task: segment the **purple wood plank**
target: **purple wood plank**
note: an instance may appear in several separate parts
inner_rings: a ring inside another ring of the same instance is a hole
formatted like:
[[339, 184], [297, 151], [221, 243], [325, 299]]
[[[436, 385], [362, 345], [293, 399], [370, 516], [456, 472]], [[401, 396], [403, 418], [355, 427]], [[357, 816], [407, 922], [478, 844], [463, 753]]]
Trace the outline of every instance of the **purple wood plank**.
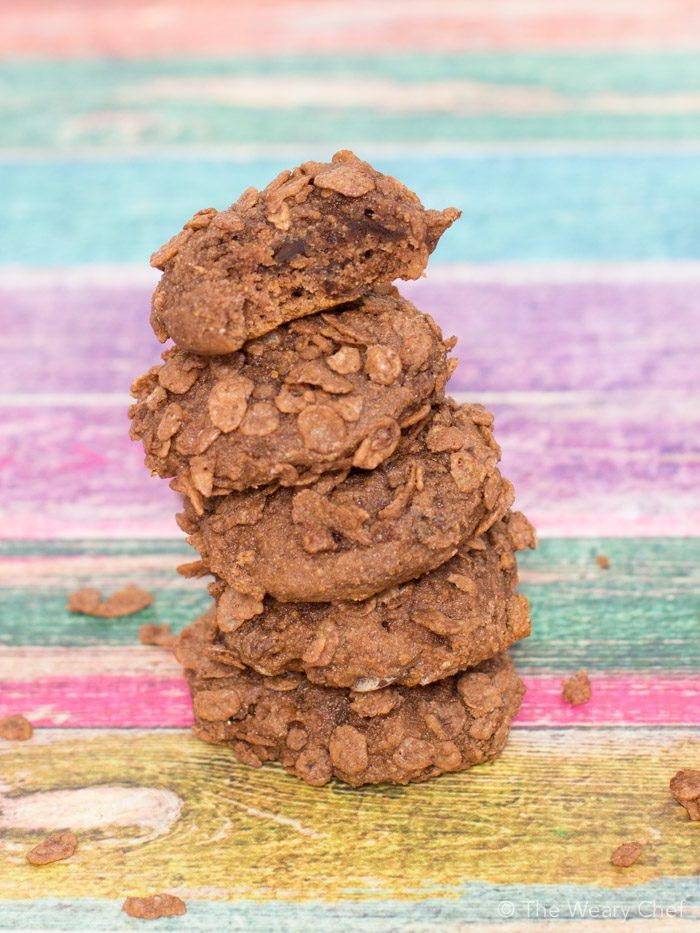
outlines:
[[150, 306], [150, 288], [144, 284], [135, 284], [79, 285], [62, 283], [34, 286], [29, 278], [26, 288], [0, 286], [0, 312], [3, 318], [3, 340], [0, 349], [0, 393], [50, 392], [128, 392], [132, 379], [158, 360], [162, 349], [148, 325]]
[[[700, 282], [525, 284], [449, 282], [430, 280], [402, 285], [402, 290], [439, 321], [446, 332], [458, 334], [460, 365], [453, 383], [454, 390], [500, 391], [525, 389], [560, 390], [569, 389], [700, 388], [700, 368], [695, 364], [700, 354]], [[0, 392], [127, 392], [131, 379], [158, 359], [159, 348], [148, 326], [150, 285], [126, 282], [97, 285], [70, 284], [34, 285], [29, 278], [25, 288], [0, 286], [0, 309], [5, 321], [0, 356]]]
[[[556, 535], [692, 535], [700, 525], [700, 407], [697, 393], [570, 393], [560, 394], [517, 393], [484, 399], [496, 414], [497, 436], [504, 450], [503, 470], [516, 484], [519, 506], [528, 512], [542, 533]], [[172, 517], [178, 505], [163, 481], [150, 478], [142, 464], [141, 449], [128, 440], [125, 410], [119, 406], [45, 407], [7, 408], [0, 452], [0, 484], [5, 491], [0, 535], [6, 537], [99, 536], [169, 536], [178, 534]]]

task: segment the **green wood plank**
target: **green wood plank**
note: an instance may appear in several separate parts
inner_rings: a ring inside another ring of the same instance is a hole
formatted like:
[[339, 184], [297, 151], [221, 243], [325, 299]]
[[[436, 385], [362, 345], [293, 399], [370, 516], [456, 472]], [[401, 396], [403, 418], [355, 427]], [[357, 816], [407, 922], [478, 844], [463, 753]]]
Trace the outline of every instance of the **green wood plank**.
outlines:
[[[696, 671], [700, 663], [700, 539], [544, 539], [536, 552], [521, 555], [522, 591], [532, 600], [533, 635], [514, 650], [522, 669], [527, 672], [574, 669], [584, 666], [592, 670]], [[186, 581], [174, 572], [177, 564], [195, 556], [182, 541], [103, 541], [53, 542], [5, 542], [0, 549], [0, 644], [15, 645], [75, 646], [101, 644], [123, 645], [134, 644], [139, 623], [168, 622], [177, 632], [209, 604], [205, 581]], [[69, 615], [64, 608], [69, 591], [89, 584], [110, 592], [132, 581], [155, 592], [158, 598], [150, 608], [132, 619], [104, 621]], [[610, 570], [600, 570], [594, 559], [601, 552], [611, 560]]]
[[[93, 146], [109, 148], [191, 144], [385, 142], [550, 139], [699, 139], [700, 113], [692, 101], [700, 86], [700, 57], [692, 51], [669, 54], [488, 54], [472, 55], [288, 56], [201, 61], [195, 60], [124, 61], [119, 59], [5, 62], [0, 68], [0, 117], [2, 121], [2, 146], [31, 148]], [[240, 79], [255, 79], [256, 97]]]

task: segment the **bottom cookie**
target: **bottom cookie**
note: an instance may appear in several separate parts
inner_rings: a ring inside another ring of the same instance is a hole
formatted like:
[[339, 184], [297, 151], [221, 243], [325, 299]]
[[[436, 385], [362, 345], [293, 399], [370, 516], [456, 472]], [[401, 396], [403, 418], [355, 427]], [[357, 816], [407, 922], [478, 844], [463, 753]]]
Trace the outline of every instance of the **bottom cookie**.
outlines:
[[250, 670], [234, 670], [206, 656], [214, 617], [210, 611], [182, 633], [176, 647], [176, 656], [186, 670], [194, 705], [196, 735], [209, 742], [230, 746], [238, 760], [255, 767], [273, 759], [308, 783], [319, 786], [335, 777], [354, 786], [386, 782], [400, 784], [424, 781], [445, 772], [462, 770], [498, 756], [505, 744], [512, 719], [519, 708], [525, 688], [507, 655], [501, 655], [466, 672], [426, 686], [386, 688], [367, 693], [315, 685], [298, 673], [266, 678]]

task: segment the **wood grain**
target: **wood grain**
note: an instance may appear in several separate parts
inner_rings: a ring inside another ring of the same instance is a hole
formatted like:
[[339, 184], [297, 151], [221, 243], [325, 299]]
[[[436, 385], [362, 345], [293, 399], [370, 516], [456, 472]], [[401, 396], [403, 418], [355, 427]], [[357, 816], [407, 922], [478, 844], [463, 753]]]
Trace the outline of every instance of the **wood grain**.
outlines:
[[[413, 188], [428, 207], [458, 206], [463, 212], [460, 222], [451, 229], [436, 249], [431, 265], [443, 262], [687, 260], [700, 257], [695, 205], [700, 198], [700, 161], [694, 152], [675, 147], [668, 152], [607, 152], [595, 154], [477, 153], [443, 156], [425, 150], [374, 158], [375, 165]], [[5, 221], [0, 228], [0, 252], [6, 263], [51, 266], [102, 263], [143, 262], [203, 205], [226, 206], [249, 185], [262, 186], [298, 159], [309, 158], [308, 142], [297, 154], [236, 159], [201, 155], [196, 158], [172, 157], [72, 158], [55, 153], [36, 159], [10, 156], [0, 162], [0, 187]], [[314, 157], [330, 156], [337, 144], [315, 143]], [[67, 204], [70, 208], [70, 225], [66, 223]]]
[[[22, 854], [58, 821], [83, 825], [77, 857], [42, 875], [42, 896], [121, 897], [126, 888], [166, 889], [191, 898], [329, 900], [372, 897], [419, 898], [454, 895], [466, 881], [499, 884], [594, 884], [609, 888], [665, 877], [688, 877], [697, 872], [695, 828], [667, 791], [669, 775], [695, 761], [700, 751], [697, 731], [592, 729], [585, 732], [522, 730], [513, 733], [503, 758], [493, 764], [410, 788], [387, 787], [351, 790], [335, 784], [320, 789], [308, 787], [275, 767], [254, 770], [236, 764], [229, 754], [179, 732], [41, 732], [35, 742], [0, 749], [5, 798], [13, 801], [4, 818], [0, 897], [29, 898], [36, 893], [36, 875]], [[621, 873], [608, 864], [609, 854], [620, 841], [632, 838], [650, 842], [644, 857], [631, 872]]]
[[[648, 671], [665, 675], [697, 672], [700, 667], [700, 642], [696, 636], [700, 603], [700, 538], [642, 539], [542, 539], [537, 550], [520, 555], [521, 590], [531, 599], [533, 634], [514, 651], [519, 667], [527, 673], [543, 674], [585, 667], [598, 672]], [[177, 575], [174, 568], [192, 553], [184, 542], [139, 540], [97, 541], [0, 542], [0, 645], [13, 646], [81, 647], [100, 646], [137, 646], [140, 623], [170, 624], [177, 632], [210, 604], [205, 580], [189, 581]], [[155, 603], [134, 617], [104, 621], [70, 614], [64, 609], [69, 591], [90, 584], [111, 593], [131, 582], [156, 593]], [[605, 572], [595, 562], [596, 554], [608, 555], [612, 566]]]
[[[475, 393], [456, 397], [471, 401], [483, 400], [496, 415], [496, 435], [503, 449], [502, 472], [516, 485], [518, 505], [545, 535], [573, 536], [588, 535], [693, 535], [700, 524], [700, 502], [696, 493], [700, 483], [700, 395], [696, 392], [622, 392], [551, 393], [515, 393], [501, 398], [497, 394]], [[0, 535], [7, 538], [86, 537], [170, 537], [179, 535], [174, 519], [179, 503], [164, 481], [150, 478], [143, 467], [140, 447], [129, 440], [125, 408], [121, 404], [49, 405], [40, 397], [5, 407], [0, 472], [9, 496]]]
[[[450, 384], [452, 391], [471, 392], [561, 391], [700, 390], [700, 367], [692, 365], [700, 355], [700, 328], [695, 326], [700, 305], [700, 281], [630, 282], [503, 282], [503, 270], [494, 271], [492, 281], [459, 280], [441, 276], [439, 266], [423, 281], [401, 284], [401, 292], [436, 319], [446, 333], [459, 337], [455, 352], [461, 362]], [[152, 283], [141, 274], [120, 273], [121, 283], [87, 275], [83, 283], [55, 275], [53, 281], [38, 282], [34, 270], [4, 283], [0, 275], [0, 305], [8, 318], [0, 353], [0, 393], [126, 393], [133, 377], [158, 361], [162, 348], [157, 342], [147, 321]], [[53, 337], [48, 346], [43, 338], [49, 329]], [[546, 266], [539, 274], [554, 275]]]
[[[197, 7], [186, 0], [172, 0], [164, 7], [155, 9], [143, 0], [109, 0], [100, 4], [89, 18], [79, 0], [66, 0], [58, 10], [49, 0], [14, 0], [3, 5], [0, 20], [0, 52], [7, 55], [136, 57], [169, 54], [205, 56], [260, 52], [278, 54], [281, 49], [306, 53], [395, 50], [405, 52], [425, 48], [453, 51], [480, 51], [484, 48], [513, 49], [548, 47], [574, 51], [593, 47], [634, 49], [664, 46], [672, 48], [691, 46], [699, 25], [697, 7], [689, 0], [641, 0], [633, 6], [619, 0], [601, 7], [542, 0], [535, 3], [501, 2], [495, 7], [472, 0], [457, 5], [441, 0], [429, 6], [384, 0], [380, 12], [370, 0], [359, 0], [351, 10], [339, 0], [324, 3], [322, 16], [313, 0], [288, 5], [282, 0], [267, 0], [263, 18], [254, 0], [239, 0], [233, 8], [223, 0], [213, 0]], [[123, 29], [125, 15], [131, 28]]]
[[[0, 716], [22, 714], [36, 727], [87, 728], [186, 728], [193, 724], [191, 701], [185, 680], [172, 658], [154, 661], [152, 657], [137, 655], [138, 650], [106, 649], [99, 653], [83, 649], [71, 649], [67, 652], [59, 649], [0, 649]], [[563, 727], [571, 728], [609, 725], [650, 726], [687, 725], [700, 726], [700, 675], [591, 674], [593, 698], [584, 706], [574, 708], [562, 700], [562, 683], [565, 673], [552, 670], [548, 675], [525, 677], [527, 692], [514, 726]], [[4, 671], [13, 664], [15, 673]]]
[[651, 142], [699, 140], [700, 114], [697, 97], [700, 68], [695, 50], [649, 50], [643, 54], [622, 54], [619, 49], [562, 56], [544, 48], [530, 52], [441, 54], [431, 48], [410, 56], [391, 54], [389, 47], [372, 56], [353, 55], [351, 48], [331, 57], [318, 48], [304, 55], [257, 56], [253, 54], [215, 59], [125, 59], [69, 58], [24, 61], [15, 57], [0, 62], [0, 82], [15, 105], [3, 114], [3, 145], [24, 150], [147, 152], [174, 147], [195, 147], [204, 152], [222, 148], [327, 145], [343, 140], [352, 146], [394, 144], [427, 149], [436, 143], [454, 145], [504, 141], [510, 146], [525, 142], [559, 141], [570, 148], [592, 141], [635, 141], [641, 145]]

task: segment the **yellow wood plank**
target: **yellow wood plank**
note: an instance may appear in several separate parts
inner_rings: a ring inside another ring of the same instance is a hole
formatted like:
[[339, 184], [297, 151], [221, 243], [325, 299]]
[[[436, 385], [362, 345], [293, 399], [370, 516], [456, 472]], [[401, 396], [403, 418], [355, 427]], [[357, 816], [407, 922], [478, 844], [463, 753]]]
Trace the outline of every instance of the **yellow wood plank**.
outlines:
[[[697, 874], [700, 824], [692, 824], [668, 793], [668, 779], [678, 768], [696, 766], [700, 756], [700, 736], [685, 729], [540, 731], [522, 729], [514, 733], [500, 761], [423, 785], [353, 790], [337, 783], [320, 789], [310, 788], [273, 766], [256, 771], [237, 764], [226, 750], [209, 746], [182, 732], [41, 731], [27, 744], [0, 743], [0, 898], [21, 898], [44, 897], [120, 897], [127, 891], [166, 889], [205, 899], [277, 899], [450, 896], [468, 881], [520, 884], [592, 883], [607, 887]], [[72, 827], [81, 840], [75, 858], [40, 870], [27, 865], [23, 855], [47, 830]], [[650, 843], [638, 865], [626, 872], [609, 866], [609, 854], [621, 842], [632, 838]]]

